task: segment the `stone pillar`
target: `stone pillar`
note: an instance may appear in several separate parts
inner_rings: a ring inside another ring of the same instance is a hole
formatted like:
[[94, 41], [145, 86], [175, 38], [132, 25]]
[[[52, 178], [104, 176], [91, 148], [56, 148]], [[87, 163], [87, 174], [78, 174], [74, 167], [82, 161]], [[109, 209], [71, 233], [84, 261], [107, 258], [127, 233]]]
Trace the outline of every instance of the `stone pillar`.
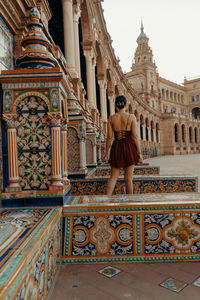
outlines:
[[107, 120], [107, 112], [106, 95], [106, 84], [105, 80], [99, 80], [98, 83], [99, 83], [100, 91], [100, 98], [101, 114], [101, 118], [103, 122], [106, 122]]
[[68, 66], [71, 71], [75, 73], [75, 69], [74, 42], [74, 34], [73, 21], [73, 17], [72, 0], [62, 0], [63, 10], [63, 16], [64, 36], [64, 40], [65, 56]]
[[80, 171], [84, 173], [85, 173], [87, 169], [86, 164], [86, 128], [81, 124], [79, 124], [78, 136], [79, 140], [80, 158]]
[[6, 122], [7, 124], [6, 129], [7, 127], [7, 132], [8, 152], [8, 187], [6, 188], [6, 192], [18, 191], [22, 190], [19, 184], [19, 174], [18, 159], [17, 140], [17, 121], [13, 120], [8, 120]]
[[68, 169], [67, 152], [67, 125], [66, 123], [62, 125], [61, 132], [62, 148], [62, 160], [63, 176], [63, 181], [68, 181]]
[[96, 92], [96, 79], [95, 68], [96, 64], [96, 60], [93, 56], [92, 63], [92, 71], [93, 87], [93, 99], [94, 107], [97, 108]]
[[60, 123], [61, 123], [60, 119], [51, 119], [51, 158], [52, 162], [51, 175], [51, 180], [52, 180], [51, 184], [50, 189], [59, 189], [63, 188], [61, 170], [61, 132], [60, 127], [61, 127]]
[[97, 164], [97, 148], [96, 141], [94, 141], [93, 146], [93, 160], [94, 164]]
[[154, 126], [153, 130], [153, 134], [154, 144], [156, 143], [156, 130]]
[[160, 130], [158, 128], [158, 143], [160, 143]]
[[93, 55], [91, 50], [86, 50], [88, 51], [84, 51], [84, 53], [86, 60], [86, 68], [87, 86], [87, 97], [90, 107], [91, 108], [95, 108], [94, 98], [93, 95], [93, 91], [94, 83], [93, 78], [94, 74], [93, 65], [92, 58], [93, 60]]
[[142, 124], [143, 140], [144, 141], [146, 141], [146, 137], [145, 124]]
[[85, 145], [86, 141], [85, 139], [81, 139], [79, 140], [80, 150], [80, 167], [81, 171], [87, 170], [86, 169], [86, 143]]
[[80, 66], [80, 54], [79, 37], [79, 27], [78, 29], [80, 14], [81, 10], [80, 9], [80, 3], [77, 3], [73, 5], [73, 18], [74, 36], [74, 43], [75, 59], [75, 63], [76, 71], [78, 75], [79, 79], [81, 77]]
[[110, 111], [110, 115], [116, 114], [115, 113], [115, 95], [113, 94], [111, 94], [107, 97], [109, 97], [109, 101]]
[[180, 152], [182, 155], [183, 151], [183, 146], [182, 135], [181, 126], [179, 123], [178, 128], [178, 142], [180, 146]]
[[185, 126], [185, 138], [186, 150], [187, 154], [190, 153], [190, 148], [189, 133], [189, 127], [187, 126]]

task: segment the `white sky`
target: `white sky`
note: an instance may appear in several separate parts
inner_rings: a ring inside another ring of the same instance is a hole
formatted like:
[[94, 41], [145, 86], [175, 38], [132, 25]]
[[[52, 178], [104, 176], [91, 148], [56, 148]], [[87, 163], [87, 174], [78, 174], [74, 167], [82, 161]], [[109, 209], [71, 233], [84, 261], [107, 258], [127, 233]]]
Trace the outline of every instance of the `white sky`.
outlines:
[[200, 77], [200, 0], [104, 0], [102, 4], [108, 32], [109, 32], [113, 41], [112, 45], [115, 51], [116, 56], [119, 57], [122, 70], [127, 72], [131, 70], [132, 62], [137, 45], [136, 40], [140, 33], [141, 19], [143, 20], [144, 30], [145, 34], [149, 37], [149, 45], [153, 52], [153, 58], [157, 66], [158, 70], [160, 76], [177, 83], [181, 84], [185, 78], [196, 77]]

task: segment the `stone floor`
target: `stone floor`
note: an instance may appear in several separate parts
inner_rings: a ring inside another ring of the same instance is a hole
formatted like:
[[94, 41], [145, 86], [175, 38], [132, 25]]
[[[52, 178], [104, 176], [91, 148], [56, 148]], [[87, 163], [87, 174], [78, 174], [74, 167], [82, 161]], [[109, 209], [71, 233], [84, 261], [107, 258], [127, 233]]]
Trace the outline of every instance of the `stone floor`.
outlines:
[[[159, 263], [129, 263], [95, 264], [91, 265], [87, 264], [67, 264], [62, 266], [60, 273], [57, 279], [51, 299], [54, 300], [62, 299], [71, 300], [120, 300], [124, 299], [139, 300], [172, 300], [176, 299], [187, 300], [200, 300], [200, 262]], [[198, 176], [200, 185], [200, 153], [195, 155], [179, 156], [165, 156], [146, 160], [151, 166], [160, 166], [160, 175], [187, 175]]]
[[148, 162], [150, 166], [160, 166], [160, 175], [187, 175], [198, 176], [198, 180], [199, 192], [200, 190], [200, 154], [194, 154], [192, 155], [184, 155], [168, 156], [164, 156], [152, 158], [145, 160], [145, 162]]
[[200, 262], [181, 262], [179, 263], [135, 263], [101, 264], [85, 265], [81, 264], [73, 265], [66, 265], [62, 266], [61, 271], [57, 280], [51, 299], [56, 300], [64, 299], [69, 300], [120, 300], [124, 299], [137, 300], [173, 300], [177, 299], [186, 300], [199, 300], [200, 296]]

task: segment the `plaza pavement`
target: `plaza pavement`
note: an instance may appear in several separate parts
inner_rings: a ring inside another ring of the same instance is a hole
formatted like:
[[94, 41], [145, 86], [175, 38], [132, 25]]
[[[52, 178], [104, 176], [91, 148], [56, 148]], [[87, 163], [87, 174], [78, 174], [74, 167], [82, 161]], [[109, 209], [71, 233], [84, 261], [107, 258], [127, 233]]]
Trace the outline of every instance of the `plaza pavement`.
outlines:
[[[126, 263], [86, 264], [67, 264], [62, 266], [52, 295], [50, 300], [121, 300], [125, 299], [136, 300], [200, 300], [200, 262], [174, 262], [159, 263]], [[160, 166], [160, 175], [181, 175], [198, 176], [198, 181], [200, 185], [200, 154], [193, 155], [164, 156], [144, 160], [152, 166]], [[108, 277], [99, 272], [105, 267], [110, 267], [118, 270], [113, 277]]]

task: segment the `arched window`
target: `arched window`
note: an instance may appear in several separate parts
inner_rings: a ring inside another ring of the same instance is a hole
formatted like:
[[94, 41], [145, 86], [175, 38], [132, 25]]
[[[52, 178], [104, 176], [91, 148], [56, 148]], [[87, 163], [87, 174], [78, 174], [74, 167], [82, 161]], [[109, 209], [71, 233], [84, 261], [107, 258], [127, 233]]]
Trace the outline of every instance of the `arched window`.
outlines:
[[175, 143], [178, 143], [178, 124], [175, 124], [174, 127], [174, 137]]
[[143, 139], [143, 125], [142, 127], [143, 123], [143, 118], [144, 117], [140, 116], [140, 137], [142, 141]]
[[182, 142], [185, 143], [185, 127], [183, 123], [181, 127], [182, 137]]
[[150, 140], [149, 139], [148, 126], [148, 121], [146, 118], [145, 127], [146, 137], [146, 141]]
[[189, 140], [191, 144], [192, 142], [192, 127], [189, 127]]
[[159, 126], [157, 122], [156, 127], [156, 141], [158, 144], [159, 140], [159, 133], [158, 135]]
[[197, 128], [195, 128], [194, 131], [195, 143], [197, 143]]
[[154, 141], [153, 128], [153, 121], [151, 121], [151, 141], [153, 142]]

